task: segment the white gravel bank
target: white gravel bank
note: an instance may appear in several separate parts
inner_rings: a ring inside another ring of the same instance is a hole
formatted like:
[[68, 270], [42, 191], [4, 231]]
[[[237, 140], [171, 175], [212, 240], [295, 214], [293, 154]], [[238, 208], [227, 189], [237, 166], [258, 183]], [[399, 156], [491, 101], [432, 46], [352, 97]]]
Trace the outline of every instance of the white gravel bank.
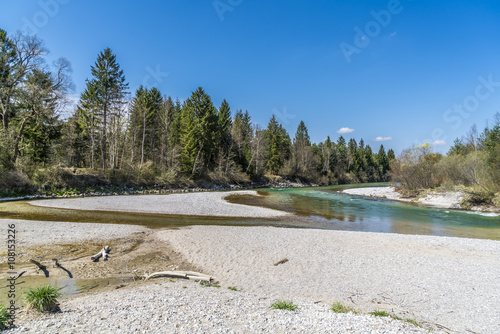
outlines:
[[28, 247], [36, 245], [49, 244], [74, 243], [82, 241], [95, 240], [107, 240], [125, 237], [136, 232], [148, 231], [146, 227], [131, 225], [107, 224], [83, 223], [57, 222], [37, 221], [10, 219], [0, 219], [1, 232], [5, 239], [5, 243], [0, 249], [6, 250], [7, 229], [9, 224], [15, 224], [16, 234], [16, 245], [19, 247]]
[[40, 206], [60, 208], [88, 210], [115, 211], [186, 215], [214, 216], [229, 217], [273, 217], [289, 215], [288, 213], [281, 211], [259, 207], [229, 203], [223, 199], [230, 195], [253, 195], [258, 196], [257, 191], [233, 191], [229, 192], [207, 192], [160, 195], [107, 196], [101, 197], [93, 197], [31, 201], [30, 204]]
[[121, 289], [94, 295], [83, 296], [62, 301], [61, 306], [63, 313], [41, 316], [38, 320], [27, 323], [6, 333], [167, 333], [355, 333], [426, 333], [426, 331], [406, 323], [390, 319], [371, 316], [348, 314], [336, 314], [328, 310], [328, 306], [311, 303], [295, 303], [300, 307], [295, 311], [274, 310], [270, 308], [272, 300], [241, 292], [232, 291], [225, 288], [203, 287], [196, 283], [180, 281], [173, 283], [158, 279], [161, 284]]
[[392, 187], [364, 187], [362, 188], [352, 188], [343, 190], [343, 192], [347, 194], [372, 197], [383, 198], [394, 200], [419, 203], [431, 206], [434, 206], [442, 208], [459, 208], [464, 196], [464, 194], [460, 192], [433, 192], [417, 199], [412, 199], [404, 198]]
[[[500, 242], [488, 240], [353, 232], [256, 227], [243, 227], [195, 226], [178, 230], [160, 231], [159, 236], [184, 255], [188, 261], [204, 269], [206, 273], [215, 276], [224, 284], [240, 287], [247, 291], [272, 298], [296, 299], [301, 298], [328, 303], [338, 300], [367, 312], [379, 309], [394, 313], [403, 318], [415, 318], [420, 321], [441, 325], [461, 332], [500, 333]], [[277, 266], [273, 265], [284, 258], [290, 261]]]

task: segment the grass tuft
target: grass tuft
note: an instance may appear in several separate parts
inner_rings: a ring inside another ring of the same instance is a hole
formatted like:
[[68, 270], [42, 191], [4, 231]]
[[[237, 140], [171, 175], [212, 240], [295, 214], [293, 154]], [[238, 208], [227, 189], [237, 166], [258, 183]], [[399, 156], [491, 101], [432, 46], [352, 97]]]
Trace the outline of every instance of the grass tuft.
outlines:
[[234, 291], [240, 291], [235, 287], [229, 286], [228, 289]]
[[382, 317], [389, 317], [395, 320], [403, 321], [411, 324], [417, 327], [422, 327], [422, 325], [415, 320], [413, 319], [403, 319], [399, 317], [388, 313], [384, 311], [376, 311], [369, 313], [372, 315]]
[[201, 280], [200, 285], [203, 287], [211, 287], [220, 288], [221, 286], [217, 283], [213, 283], [202, 281]]
[[58, 289], [49, 285], [45, 285], [34, 289], [30, 288], [24, 295], [26, 301], [30, 307], [36, 309], [41, 312], [55, 312], [59, 310], [59, 304], [57, 298], [61, 296], [61, 294]]
[[274, 309], [288, 310], [293, 311], [297, 309], [299, 307], [296, 305], [292, 303], [294, 302], [288, 301], [277, 300], [270, 306]]
[[5, 306], [1, 303], [0, 304], [0, 330], [6, 329], [7, 328], [7, 324], [10, 318], [10, 316], [9, 312]]
[[[375, 312], [371, 312], [370, 314], [375, 316], [382, 317], [393, 317], [392, 315], [384, 311], [373, 311]], [[399, 320], [398, 318], [397, 320]]]
[[334, 302], [330, 310], [336, 313], [349, 313], [351, 312], [355, 314], [359, 314], [360, 312], [357, 310], [351, 307], [349, 307], [345, 305], [340, 302]]
[[423, 326], [414, 319], [404, 319], [403, 321], [411, 324], [417, 327], [423, 328]]

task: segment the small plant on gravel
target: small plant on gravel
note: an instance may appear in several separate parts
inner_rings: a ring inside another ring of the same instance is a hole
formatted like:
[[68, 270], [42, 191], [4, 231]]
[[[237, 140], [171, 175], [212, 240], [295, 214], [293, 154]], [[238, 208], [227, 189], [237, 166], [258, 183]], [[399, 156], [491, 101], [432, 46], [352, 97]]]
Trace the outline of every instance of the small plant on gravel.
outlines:
[[296, 305], [292, 303], [294, 302], [288, 301], [277, 300], [270, 306], [274, 309], [287, 310], [293, 311], [297, 309], [299, 307]]
[[414, 319], [404, 319], [403, 321], [407, 322], [408, 323], [412, 324], [417, 327], [422, 327], [420, 328], [424, 327], [418, 322]]
[[412, 324], [417, 327], [422, 327], [422, 325], [415, 320], [413, 319], [403, 319], [399, 317], [388, 313], [384, 311], [375, 311], [370, 313], [372, 315], [382, 317], [389, 317], [395, 320], [403, 321], [408, 323]]
[[9, 312], [5, 306], [1, 303], [0, 304], [0, 330], [6, 329], [7, 328], [7, 324], [10, 318], [10, 316]]
[[[370, 314], [375, 316], [382, 317], [393, 317], [392, 315], [384, 311], [373, 311], [375, 312], [371, 312]], [[401, 319], [396, 319], [399, 320]]]
[[360, 312], [357, 310], [353, 308], [346, 306], [340, 302], [334, 302], [331, 308], [332, 311], [336, 313], [347, 313], [351, 312], [355, 314], [359, 314]]
[[28, 304], [30, 308], [34, 308], [41, 312], [55, 312], [59, 310], [59, 304], [57, 298], [61, 296], [61, 294], [58, 289], [49, 285], [45, 285], [34, 289], [32, 287], [24, 294], [25, 300]]
[[228, 289], [234, 291], [240, 291], [235, 287], [229, 286]]

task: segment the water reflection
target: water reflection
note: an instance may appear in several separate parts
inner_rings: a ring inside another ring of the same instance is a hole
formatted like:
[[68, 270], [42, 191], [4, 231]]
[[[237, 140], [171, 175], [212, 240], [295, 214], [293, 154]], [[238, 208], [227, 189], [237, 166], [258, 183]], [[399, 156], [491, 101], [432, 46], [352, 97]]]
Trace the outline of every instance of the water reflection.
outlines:
[[[25, 305], [23, 294], [29, 290], [29, 289], [45, 285], [50, 285], [56, 287], [61, 293], [63, 298], [73, 296], [82, 293], [96, 290], [108, 287], [115, 286], [125, 283], [129, 283], [133, 281], [133, 277], [117, 277], [90, 279], [73, 279], [65, 277], [52, 276], [47, 278], [41, 275], [36, 276], [22, 276], [16, 281], [15, 294], [16, 305]], [[4, 278], [3, 283], [0, 287], [0, 301], [5, 305], [11, 301], [6, 292], [9, 290], [8, 281]]]
[[428, 235], [449, 236], [500, 240], [500, 216], [493, 214], [472, 214], [466, 211], [437, 209], [411, 203], [405, 203], [381, 199], [377, 199], [348, 195], [338, 191], [347, 186], [334, 186], [321, 188], [271, 189], [261, 192], [266, 194], [260, 204], [262, 205], [294, 212], [306, 219], [312, 227], [346, 230]]

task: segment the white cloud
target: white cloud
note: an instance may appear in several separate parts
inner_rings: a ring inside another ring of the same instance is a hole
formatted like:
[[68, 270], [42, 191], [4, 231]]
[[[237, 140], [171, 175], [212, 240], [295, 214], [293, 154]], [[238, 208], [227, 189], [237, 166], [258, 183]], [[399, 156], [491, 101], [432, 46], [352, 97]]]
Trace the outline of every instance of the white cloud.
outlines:
[[378, 142], [380, 142], [389, 141], [393, 139], [392, 137], [383, 137], [379, 136], [374, 139], [373, 140], [373, 141]]
[[342, 134], [347, 134], [351, 133], [355, 131], [355, 129], [352, 129], [348, 127], [344, 127], [340, 129], [337, 132], [337, 133]]
[[392, 37], [396, 36], [397, 32], [395, 31], [388, 36]]
[[435, 140], [433, 143], [434, 146], [443, 146], [447, 144], [446, 141], [442, 140]]

